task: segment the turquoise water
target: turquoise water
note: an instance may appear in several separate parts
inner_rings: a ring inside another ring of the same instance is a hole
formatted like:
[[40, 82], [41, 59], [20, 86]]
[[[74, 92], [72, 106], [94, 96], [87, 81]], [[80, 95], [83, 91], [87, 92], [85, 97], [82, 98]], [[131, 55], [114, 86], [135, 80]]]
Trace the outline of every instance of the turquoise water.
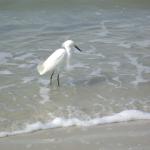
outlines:
[[[0, 3], [0, 91], [0, 132], [6, 131], [11, 132], [24, 129], [27, 124], [33, 124], [37, 122], [46, 123], [59, 118], [85, 120], [98, 118], [127, 110], [129, 109], [150, 112], [150, 105], [149, 101], [150, 97], [149, 91], [150, 87], [150, 7], [149, 1], [144, 1], [140, 2], [135, 0], [131, 2], [127, 1], [73, 1], [53, 1], [18, 1], [1, 0]], [[61, 47], [61, 43], [68, 39], [74, 40], [83, 51], [81, 54], [73, 50], [71, 62], [71, 72], [62, 71], [61, 75], [60, 88], [58, 88], [56, 81], [50, 88], [49, 81], [50, 75], [40, 76], [37, 72], [36, 68], [39, 63], [44, 60], [56, 49]]]

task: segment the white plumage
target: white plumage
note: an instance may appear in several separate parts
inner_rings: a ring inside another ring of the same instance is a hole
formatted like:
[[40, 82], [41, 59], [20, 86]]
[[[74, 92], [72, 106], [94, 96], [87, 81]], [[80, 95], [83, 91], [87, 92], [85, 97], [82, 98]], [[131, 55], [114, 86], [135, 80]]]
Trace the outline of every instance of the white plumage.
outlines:
[[[62, 48], [55, 50], [43, 63], [38, 65], [37, 68], [38, 71], [40, 75], [42, 75], [49, 71], [52, 73], [50, 79], [50, 84], [52, 84], [52, 78], [55, 70], [58, 69], [65, 59], [66, 57], [67, 61], [67, 65], [69, 64], [70, 54], [71, 56], [70, 50], [71, 52], [71, 47], [73, 46], [80, 51], [82, 51], [77, 47], [79, 46], [76, 46], [72, 40], [68, 40], [66, 41], [62, 44]], [[57, 77], [58, 85], [59, 87], [59, 73]]]
[[49, 71], [54, 71], [54, 70], [57, 66], [57, 64], [58, 66], [60, 62], [63, 61], [64, 58], [66, 54], [65, 51], [65, 49], [59, 49], [57, 50], [48, 57], [43, 63], [38, 65], [37, 68], [40, 75], [42, 75]]

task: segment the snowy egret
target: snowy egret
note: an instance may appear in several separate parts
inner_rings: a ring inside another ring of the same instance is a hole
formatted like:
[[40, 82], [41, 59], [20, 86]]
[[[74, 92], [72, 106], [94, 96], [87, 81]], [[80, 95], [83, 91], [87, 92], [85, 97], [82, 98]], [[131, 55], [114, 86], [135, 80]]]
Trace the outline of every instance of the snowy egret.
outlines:
[[[37, 68], [38, 71], [40, 75], [42, 75], [49, 71], [51, 72], [50, 81], [50, 85], [52, 85], [52, 80], [54, 73], [56, 69], [59, 71], [60, 65], [63, 64], [63, 63], [65, 59], [68, 67], [69, 63], [69, 62], [71, 54], [71, 48], [74, 47], [81, 52], [81, 49], [76, 45], [75, 45], [74, 41], [70, 40], [65, 41], [62, 45], [62, 48], [55, 50], [43, 63], [38, 65]], [[57, 80], [58, 86], [60, 85], [59, 78], [59, 73], [58, 71]]]

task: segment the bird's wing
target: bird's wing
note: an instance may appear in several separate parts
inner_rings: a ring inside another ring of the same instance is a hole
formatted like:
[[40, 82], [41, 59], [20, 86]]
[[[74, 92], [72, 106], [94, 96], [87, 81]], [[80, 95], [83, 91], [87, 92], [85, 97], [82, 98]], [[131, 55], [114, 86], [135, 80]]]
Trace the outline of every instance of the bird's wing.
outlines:
[[54, 70], [57, 65], [62, 61], [66, 53], [64, 49], [59, 49], [57, 50], [48, 57], [43, 63], [38, 65], [37, 68], [38, 71], [40, 75], [42, 75], [46, 73], [48, 71]]

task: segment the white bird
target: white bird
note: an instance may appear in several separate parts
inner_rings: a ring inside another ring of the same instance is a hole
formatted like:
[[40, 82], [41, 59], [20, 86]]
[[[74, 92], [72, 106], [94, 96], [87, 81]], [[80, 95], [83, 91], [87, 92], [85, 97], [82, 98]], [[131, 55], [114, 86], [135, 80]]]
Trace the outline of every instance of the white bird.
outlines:
[[[81, 52], [81, 49], [76, 45], [75, 45], [74, 41], [70, 40], [65, 41], [62, 45], [62, 48], [55, 50], [43, 63], [38, 65], [37, 68], [38, 71], [40, 75], [42, 75], [48, 72], [49, 71], [51, 72], [50, 81], [50, 85], [52, 84], [52, 80], [54, 73], [56, 69], [59, 70], [60, 65], [63, 64], [64, 60], [68, 61], [67, 62], [67, 65], [69, 65], [69, 61], [71, 54], [71, 48], [74, 47]], [[57, 80], [58, 86], [60, 85], [59, 78], [59, 73], [58, 71]]]

